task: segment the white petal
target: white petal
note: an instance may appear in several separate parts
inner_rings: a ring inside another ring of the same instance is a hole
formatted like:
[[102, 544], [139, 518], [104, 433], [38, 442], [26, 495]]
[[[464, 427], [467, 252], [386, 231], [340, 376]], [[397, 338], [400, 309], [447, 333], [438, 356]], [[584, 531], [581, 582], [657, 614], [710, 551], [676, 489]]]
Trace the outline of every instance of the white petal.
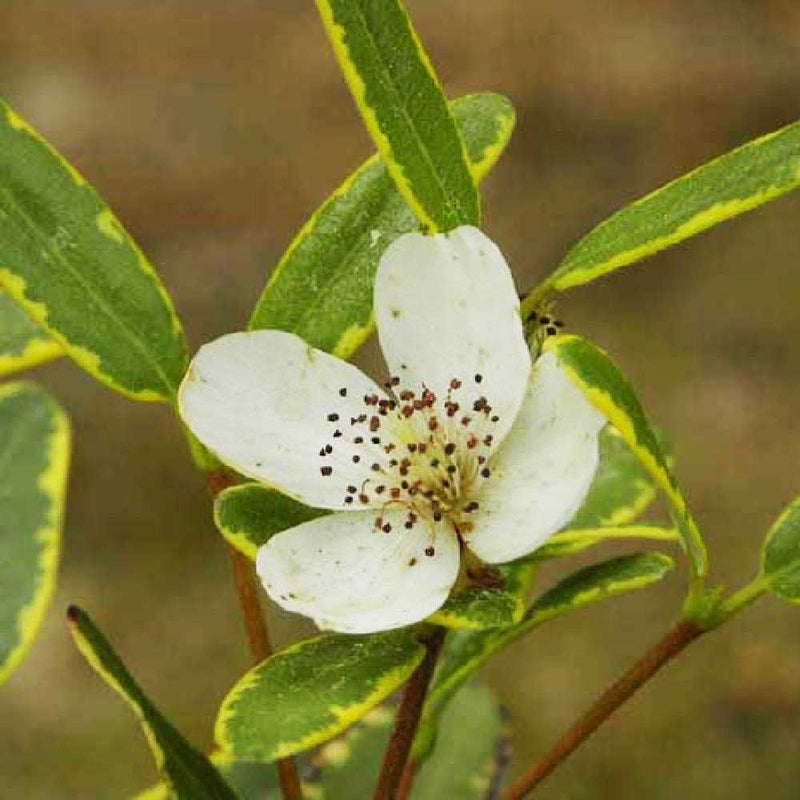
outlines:
[[[423, 619], [439, 608], [447, 597], [458, 573], [459, 545], [453, 532], [444, 526], [418, 523], [410, 530], [404, 529], [405, 513], [400, 511], [380, 512], [337, 513], [317, 519], [276, 535], [259, 549], [257, 557], [258, 574], [272, 599], [286, 609], [313, 618], [319, 627], [346, 633], [367, 633], [400, 627]], [[378, 530], [375, 525], [377, 514], [392, 527], [389, 533]], [[426, 555], [425, 550], [434, 546], [434, 556]]]
[[383, 255], [376, 275], [375, 312], [381, 346], [391, 374], [400, 378], [400, 387], [418, 391], [423, 384], [436, 394], [440, 405], [445, 399], [452, 379], [463, 382], [450, 398], [461, 407], [453, 422], [457, 424], [466, 412], [474, 418], [473, 403], [484, 396], [500, 421], [479, 432], [492, 434], [495, 447], [507, 433], [521, 405], [530, 368], [530, 357], [518, 311], [519, 302], [509, 267], [496, 245], [475, 227], [463, 226], [449, 233], [430, 236], [407, 234], [396, 240]]
[[590, 486], [598, 464], [598, 434], [605, 423], [604, 417], [594, 409], [561, 370], [553, 354], [546, 354], [536, 361], [522, 408], [508, 437], [490, 464], [491, 474], [475, 498], [480, 508], [469, 517], [476, 527], [468, 536], [467, 545], [482, 559], [491, 563], [501, 563], [521, 557], [535, 550], [551, 535], [566, 525], [579, 508]]
[[[269, 483], [310, 506], [333, 509], [348, 508], [344, 501], [349, 485], [361, 490], [365, 482], [376, 478], [370, 466], [387, 458], [380, 447], [369, 443], [372, 435], [383, 435], [386, 421], [381, 416], [381, 429], [371, 433], [368, 423], [376, 408], [364, 405], [364, 395], [385, 396], [375, 384], [355, 367], [328, 354], [312, 348], [295, 335], [279, 331], [265, 330], [226, 335], [201, 348], [192, 363], [179, 392], [179, 408], [183, 419], [196, 436], [223, 461], [247, 476]], [[367, 413], [367, 421], [353, 425], [351, 420]], [[332, 448], [331, 454], [319, 455], [327, 445]], [[332, 468], [330, 476], [322, 473]]]

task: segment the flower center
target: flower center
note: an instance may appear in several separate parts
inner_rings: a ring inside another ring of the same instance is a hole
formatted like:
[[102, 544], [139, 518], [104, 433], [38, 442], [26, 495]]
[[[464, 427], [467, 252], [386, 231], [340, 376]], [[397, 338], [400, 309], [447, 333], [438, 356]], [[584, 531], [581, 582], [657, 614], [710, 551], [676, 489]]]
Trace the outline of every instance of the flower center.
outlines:
[[[479, 486], [492, 475], [488, 462], [494, 437], [493, 430], [499, 420], [486, 397], [478, 393], [483, 377], [476, 373], [467, 392], [462, 378], [452, 377], [442, 398], [426, 387], [400, 387], [400, 378], [392, 377], [385, 385], [389, 396], [367, 395], [362, 398], [364, 412], [345, 421], [333, 413], [327, 417], [334, 424], [333, 441], [322, 446], [319, 455], [324, 458], [332, 453], [337, 438], [358, 445], [364, 455], [353, 455], [354, 463], [366, 458], [374, 475], [360, 484], [346, 486], [345, 503], [354, 506], [360, 505], [406, 511], [404, 527], [410, 531], [420, 522], [448, 521], [458, 536], [471, 531], [470, 515], [480, 507], [474, 498]], [[392, 527], [379, 512], [375, 521], [375, 527], [389, 534]], [[321, 474], [331, 476], [332, 467], [322, 466]], [[347, 397], [347, 388], [341, 388], [339, 394]]]

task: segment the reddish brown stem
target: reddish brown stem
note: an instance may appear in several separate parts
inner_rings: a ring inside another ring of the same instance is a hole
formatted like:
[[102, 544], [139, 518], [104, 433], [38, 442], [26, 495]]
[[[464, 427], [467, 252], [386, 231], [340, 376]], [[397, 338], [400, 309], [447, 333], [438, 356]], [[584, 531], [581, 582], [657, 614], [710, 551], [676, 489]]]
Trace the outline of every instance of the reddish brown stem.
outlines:
[[552, 749], [517, 780], [502, 796], [502, 800], [521, 800], [540, 783], [643, 685], [665, 665], [706, 631], [690, 621], [682, 620], [673, 628], [629, 670], [600, 696], [594, 704], [557, 742]]
[[[373, 800], [397, 800], [400, 796], [400, 784], [409, 756], [422, 711], [423, 705], [445, 635], [445, 630], [437, 627], [425, 641], [426, 651], [424, 659], [412, 675], [405, 687], [399, 704], [392, 733], [384, 754], [378, 779], [373, 795]], [[410, 777], [406, 792], [410, 786]]]
[[[261, 607], [251, 564], [242, 554], [226, 542], [226, 547], [232, 568], [234, 583], [244, 623], [250, 651], [254, 665], [262, 662], [272, 654], [272, 650], [266, 618]], [[286, 800], [302, 800], [302, 791], [295, 761], [291, 758], [277, 760], [277, 765], [282, 796]], [[227, 471], [207, 472], [206, 480], [209, 491], [213, 497], [236, 482], [234, 476]]]

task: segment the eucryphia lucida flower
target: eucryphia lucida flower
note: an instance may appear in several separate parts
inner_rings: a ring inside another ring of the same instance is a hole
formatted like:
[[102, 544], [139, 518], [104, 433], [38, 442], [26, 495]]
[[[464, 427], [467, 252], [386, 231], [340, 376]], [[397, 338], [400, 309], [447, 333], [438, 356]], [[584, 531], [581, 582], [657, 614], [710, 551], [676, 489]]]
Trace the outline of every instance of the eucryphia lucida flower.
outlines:
[[391, 377], [382, 388], [353, 365], [315, 349], [291, 333], [267, 330], [228, 334], [200, 348], [178, 394], [181, 414], [195, 435], [223, 461], [244, 475], [270, 485], [305, 504], [337, 512], [277, 534], [258, 550], [257, 569], [266, 590], [284, 608], [313, 618], [319, 627], [357, 634], [398, 627], [426, 618], [444, 603], [458, 575], [462, 547], [488, 563], [503, 563], [530, 553], [569, 521], [586, 495], [598, 463], [597, 435], [605, 421], [563, 374], [551, 353], [532, 363], [519, 314], [519, 302], [509, 267], [496, 245], [474, 227], [462, 227], [444, 235], [405, 234], [388, 247], [377, 270], [374, 300], [378, 336]]

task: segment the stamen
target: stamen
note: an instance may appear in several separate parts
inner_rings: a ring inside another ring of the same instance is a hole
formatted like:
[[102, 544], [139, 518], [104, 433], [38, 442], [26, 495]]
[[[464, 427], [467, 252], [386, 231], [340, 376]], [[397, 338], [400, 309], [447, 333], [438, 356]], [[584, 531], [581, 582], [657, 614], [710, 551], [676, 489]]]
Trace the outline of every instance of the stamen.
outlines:
[[320, 468], [320, 471], [322, 475], [326, 477], [331, 475], [333, 471], [333, 468], [329, 466], [325, 466]]

